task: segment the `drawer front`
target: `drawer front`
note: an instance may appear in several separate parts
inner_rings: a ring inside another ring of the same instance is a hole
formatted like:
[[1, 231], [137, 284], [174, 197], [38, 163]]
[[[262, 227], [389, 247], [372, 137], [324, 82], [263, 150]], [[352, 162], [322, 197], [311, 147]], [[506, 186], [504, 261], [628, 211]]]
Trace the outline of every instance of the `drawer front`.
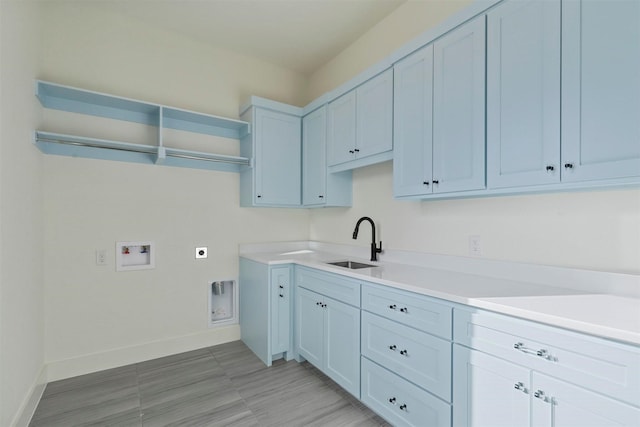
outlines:
[[618, 343], [533, 322], [479, 310], [454, 309], [454, 341], [463, 345], [486, 352], [533, 369], [635, 405], [640, 407], [640, 347]]
[[296, 286], [302, 287], [356, 307], [360, 307], [360, 281], [348, 278], [338, 275], [304, 267], [296, 267]]
[[361, 400], [369, 407], [395, 426], [410, 426], [451, 427], [451, 406], [448, 404], [363, 357], [362, 362], [362, 375]]
[[419, 331], [378, 316], [362, 311], [362, 330], [361, 353], [365, 356], [406, 379], [447, 401], [451, 401], [451, 343], [442, 339]]
[[373, 313], [443, 338], [450, 340], [452, 335], [452, 307], [445, 304], [439, 303], [428, 297], [413, 293], [382, 286], [368, 284], [362, 287], [362, 308]]

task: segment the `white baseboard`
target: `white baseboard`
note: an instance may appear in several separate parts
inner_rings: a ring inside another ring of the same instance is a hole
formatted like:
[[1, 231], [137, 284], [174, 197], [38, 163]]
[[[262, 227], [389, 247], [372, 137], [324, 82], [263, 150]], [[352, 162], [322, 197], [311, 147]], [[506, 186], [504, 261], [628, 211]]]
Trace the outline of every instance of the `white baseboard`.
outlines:
[[33, 384], [30, 388], [25, 399], [11, 424], [14, 427], [27, 427], [31, 420], [43, 393], [47, 383], [47, 367], [43, 366], [38, 376]]
[[140, 362], [179, 353], [198, 349], [238, 340], [240, 339], [240, 330], [239, 325], [223, 326], [195, 334], [158, 341], [86, 355], [74, 358], [47, 362], [47, 378], [49, 382]]

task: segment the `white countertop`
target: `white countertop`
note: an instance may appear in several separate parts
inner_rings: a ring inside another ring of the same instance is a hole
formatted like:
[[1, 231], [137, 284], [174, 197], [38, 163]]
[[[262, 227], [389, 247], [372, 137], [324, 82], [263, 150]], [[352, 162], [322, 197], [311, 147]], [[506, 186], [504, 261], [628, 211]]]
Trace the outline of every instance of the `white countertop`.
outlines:
[[[505, 266], [514, 271], [509, 278], [500, 277], [500, 274], [486, 274], [486, 269], [479, 275], [462, 262], [459, 271], [449, 265], [445, 269], [435, 268], [428, 262], [417, 264], [401, 264], [402, 257], [395, 256], [393, 261], [371, 262], [363, 258], [352, 256], [353, 251], [336, 252], [341, 249], [335, 245], [316, 245], [310, 248], [298, 243], [288, 247], [281, 245], [266, 246], [253, 245], [249, 248], [241, 249], [241, 256], [265, 264], [297, 264], [410, 291], [453, 302], [480, 308], [598, 336], [640, 345], [640, 297], [594, 292], [594, 286], [586, 286], [582, 290], [574, 283], [566, 282], [567, 286], [557, 286], [558, 278], [550, 274], [549, 285], [542, 284], [546, 270], [541, 266], [541, 274], [529, 274], [536, 267], [527, 266], [523, 271], [529, 275], [517, 277], [517, 264]], [[377, 267], [353, 270], [327, 264], [327, 262], [339, 261], [347, 259], [374, 265]], [[609, 277], [601, 272], [593, 272], [596, 278], [604, 282], [612, 282], [620, 278], [614, 274]], [[587, 277], [591, 272], [567, 270], [567, 276]], [[640, 286], [640, 277], [622, 277], [631, 284]], [[616, 287], [607, 283], [611, 289]], [[416, 262], [415, 256], [410, 260]]]

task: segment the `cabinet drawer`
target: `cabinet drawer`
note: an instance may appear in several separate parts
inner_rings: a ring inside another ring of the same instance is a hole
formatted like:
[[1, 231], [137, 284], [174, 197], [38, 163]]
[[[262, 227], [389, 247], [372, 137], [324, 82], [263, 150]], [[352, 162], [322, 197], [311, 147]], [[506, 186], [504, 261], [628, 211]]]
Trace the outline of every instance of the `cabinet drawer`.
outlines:
[[342, 276], [313, 269], [302, 267], [296, 267], [296, 286], [302, 287], [351, 305], [360, 307], [360, 282], [354, 279], [346, 278]]
[[385, 369], [363, 357], [362, 362], [362, 377], [361, 400], [369, 407], [395, 426], [435, 426], [449, 427], [451, 423], [451, 409], [450, 405], [437, 398]]
[[533, 322], [479, 310], [464, 310], [455, 308], [454, 313], [454, 341], [463, 345], [489, 353], [532, 369], [638, 406], [640, 406], [640, 347], [618, 343]]
[[368, 284], [362, 288], [362, 308], [373, 313], [449, 340], [452, 335], [452, 308], [447, 305], [435, 302], [430, 298], [422, 295], [381, 286]]
[[451, 401], [451, 346], [450, 342], [369, 313], [362, 311], [362, 331], [361, 354], [447, 401]]

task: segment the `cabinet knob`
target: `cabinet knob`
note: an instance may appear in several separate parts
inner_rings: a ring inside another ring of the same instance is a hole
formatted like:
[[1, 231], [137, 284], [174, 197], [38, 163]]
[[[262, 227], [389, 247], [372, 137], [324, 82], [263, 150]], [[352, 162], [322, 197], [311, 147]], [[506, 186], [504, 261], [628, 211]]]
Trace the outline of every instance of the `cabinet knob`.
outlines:
[[542, 390], [538, 390], [534, 393], [534, 397], [540, 399], [544, 400], [545, 398], [545, 394]]
[[280, 289], [284, 289], [283, 285], [279, 285], [279, 287]]
[[403, 404], [399, 406], [399, 409], [405, 411], [407, 411], [407, 405], [405, 404]]
[[390, 350], [395, 351], [397, 347], [395, 346], [397, 345], [390, 345], [389, 348]]
[[262, 198], [262, 195], [257, 195], [257, 198]]
[[353, 154], [356, 152], [353, 150], [349, 150], [349, 153]]
[[355, 153], [360, 152], [360, 150], [356, 148], [355, 150], [354, 148], [354, 152], [357, 152]]
[[432, 180], [433, 184], [439, 184], [439, 180]]
[[318, 306], [321, 306], [323, 304], [320, 302], [316, 302], [317, 307]]
[[395, 310], [396, 309], [396, 305], [394, 304], [390, 305], [389, 304], [389, 309]]
[[392, 397], [388, 399], [390, 403], [395, 404], [396, 400], [396, 398], [394, 397]]
[[408, 356], [408, 352], [405, 348], [404, 350], [401, 350], [400, 353], [401, 355]]
[[523, 382], [518, 382], [514, 384], [514, 388], [517, 390], [519, 390], [525, 393], [527, 393], [527, 390]]
[[283, 294], [279, 294], [279, 297], [284, 298], [284, 295]]
[[423, 181], [423, 185], [429, 186], [430, 185], [429, 181]]
[[546, 166], [546, 171], [554, 171], [555, 167], [551, 165], [547, 165], [549, 166]]
[[321, 199], [325, 197], [322, 195], [317, 196]]
[[321, 306], [324, 308], [328, 307], [327, 306], [327, 304], [322, 304]]
[[404, 313], [408, 313], [408, 309], [405, 307], [401, 308], [400, 307], [400, 311]]
[[565, 169], [571, 169], [573, 168], [573, 164], [571, 163], [565, 163], [564, 165]]

